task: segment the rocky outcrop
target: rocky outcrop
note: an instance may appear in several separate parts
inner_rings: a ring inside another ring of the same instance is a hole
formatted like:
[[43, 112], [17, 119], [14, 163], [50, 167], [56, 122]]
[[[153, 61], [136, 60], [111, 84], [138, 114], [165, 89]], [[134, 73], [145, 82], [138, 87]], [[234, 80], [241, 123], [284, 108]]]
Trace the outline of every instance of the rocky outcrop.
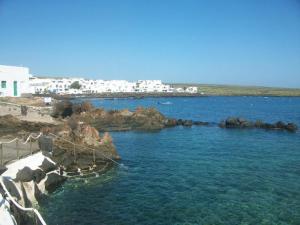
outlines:
[[[15, 181], [20, 182], [28, 182], [33, 181], [37, 183], [38, 183], [45, 177], [47, 172], [51, 171], [51, 170], [47, 170], [37, 169], [33, 170], [28, 167], [24, 167], [23, 169], [18, 171], [16, 175]], [[57, 167], [51, 167], [53, 168], [52, 171], [53, 170]]]
[[90, 112], [86, 113], [80, 113], [80, 119], [90, 124], [96, 128], [101, 131], [109, 131], [138, 130], [158, 130], [164, 128], [164, 121], [167, 119], [159, 112], [153, 108], [149, 108], [145, 109], [145, 108], [140, 107], [135, 110], [137, 111], [132, 112], [128, 110], [116, 110], [106, 111], [103, 109], [95, 109]]
[[115, 110], [107, 111], [103, 109], [93, 109], [88, 112], [81, 113], [77, 116], [83, 121], [90, 124], [96, 128], [101, 131], [115, 131], [138, 130], [146, 131], [159, 130], [165, 128], [177, 126], [185, 126], [189, 127], [193, 125], [202, 126], [208, 125], [208, 123], [206, 122], [187, 120], [180, 119], [168, 118], [161, 113], [155, 108], [148, 108], [138, 107], [135, 111], [123, 110]]
[[116, 160], [121, 159], [117, 152], [113, 143], [111, 136], [106, 132], [101, 137], [97, 129], [85, 123], [79, 122], [75, 118], [71, 118], [71, 119], [65, 126], [57, 135], [63, 138], [56, 138], [54, 142], [52, 159], [59, 165], [63, 166], [67, 172], [77, 172], [79, 168], [80, 171], [101, 170], [108, 165], [106, 164], [112, 165], [112, 161], [110, 159]]
[[24, 167], [23, 169], [18, 171], [16, 175], [16, 179], [14, 180], [18, 181], [23, 182], [28, 182], [32, 180], [33, 180], [33, 170], [28, 167]]
[[296, 132], [298, 128], [296, 124], [292, 123], [285, 123], [281, 121], [279, 121], [273, 124], [263, 122], [263, 121], [258, 120], [254, 122], [252, 121], [247, 120], [243, 118], [235, 117], [230, 117], [225, 120], [220, 122], [219, 125], [222, 128], [259, 128], [269, 130], [285, 130], [291, 132]]
[[47, 173], [56, 169], [57, 167], [58, 166], [46, 158], [43, 160], [43, 161], [41, 166], [39, 166], [43, 172], [44, 171], [46, 173]]
[[194, 125], [199, 126], [206, 126], [210, 124], [208, 122], [196, 121], [181, 119], [168, 118], [161, 113], [155, 108], [150, 108], [138, 107], [135, 111], [131, 111], [127, 109], [119, 110], [105, 110], [102, 108], [94, 108], [89, 102], [85, 102], [74, 104], [68, 101], [59, 102], [59, 103], [55, 105], [53, 114], [56, 118], [77, 117], [77, 119], [91, 125], [101, 132], [108, 131], [125, 131], [132, 130], [149, 131], [160, 130], [164, 128], [172, 127], [177, 126], [183, 126], [190, 127]]
[[33, 170], [32, 176], [32, 180], [36, 183], [38, 183], [43, 179], [46, 177], [46, 173], [48, 173], [44, 170], [40, 169], [37, 169]]

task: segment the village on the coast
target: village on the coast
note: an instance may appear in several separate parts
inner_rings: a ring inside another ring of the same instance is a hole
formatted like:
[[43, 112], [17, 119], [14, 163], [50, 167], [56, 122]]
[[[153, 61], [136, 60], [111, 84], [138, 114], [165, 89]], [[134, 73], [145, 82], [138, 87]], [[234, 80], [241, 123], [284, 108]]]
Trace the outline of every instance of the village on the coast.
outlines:
[[98, 79], [96, 80], [80, 78], [74, 78], [66, 76], [57, 77], [57, 76], [49, 77], [51, 76], [40, 76], [32, 75], [28, 67], [14, 66], [0, 65], [0, 80], [1, 84], [0, 91], [0, 96], [13, 96], [18, 97], [27, 94], [52, 94], [65, 95], [111, 93], [188, 93], [193, 94], [198, 92], [198, 88], [194, 86], [180, 87], [175, 88], [169, 84], [165, 84], [160, 80], [140, 80], [133, 82], [122, 80], [102, 80]]

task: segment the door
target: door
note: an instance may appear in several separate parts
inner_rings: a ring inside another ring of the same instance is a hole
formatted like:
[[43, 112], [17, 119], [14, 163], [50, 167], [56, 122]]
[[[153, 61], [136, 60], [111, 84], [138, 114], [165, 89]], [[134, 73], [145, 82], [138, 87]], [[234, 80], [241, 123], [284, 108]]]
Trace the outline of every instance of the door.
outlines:
[[14, 81], [13, 85], [14, 83], [13, 87], [14, 85], [14, 96], [17, 96], [18, 94], [17, 85], [17, 81]]

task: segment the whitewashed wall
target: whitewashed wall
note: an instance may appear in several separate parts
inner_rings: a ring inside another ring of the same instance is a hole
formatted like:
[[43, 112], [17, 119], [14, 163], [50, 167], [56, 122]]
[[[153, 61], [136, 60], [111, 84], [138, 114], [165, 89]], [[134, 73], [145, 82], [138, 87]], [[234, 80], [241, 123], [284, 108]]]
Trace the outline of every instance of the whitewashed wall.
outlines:
[[[30, 75], [29, 73], [29, 69], [25, 67], [21, 67], [9, 66], [0, 65], [0, 96], [14, 96], [14, 81], [18, 82], [17, 83], [17, 95], [14, 97], [18, 97], [26, 93], [30, 93], [29, 86], [29, 79]], [[1, 81], [6, 81], [6, 88], [2, 88], [1, 83], [3, 82]]]

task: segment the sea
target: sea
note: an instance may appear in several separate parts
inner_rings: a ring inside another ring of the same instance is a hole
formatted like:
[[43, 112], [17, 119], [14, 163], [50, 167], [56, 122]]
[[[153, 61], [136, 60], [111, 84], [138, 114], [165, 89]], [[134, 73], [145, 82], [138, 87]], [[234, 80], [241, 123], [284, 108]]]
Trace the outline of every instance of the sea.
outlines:
[[41, 212], [49, 225], [94, 225], [98, 224], [109, 225], [220, 225], [300, 225], [300, 132], [292, 133], [283, 131], [256, 129], [221, 129], [216, 124], [230, 116], [237, 116], [252, 120], [261, 120], [272, 123], [278, 121], [293, 122], [300, 126], [300, 97], [179, 97], [174, 98], [112, 99], [84, 99], [91, 101], [94, 106], [109, 109], [128, 109], [133, 110], [139, 106], [154, 107], [169, 117], [211, 122], [212, 126], [175, 127], [153, 132], [140, 132], [132, 131], [111, 133], [118, 152], [122, 158], [120, 166], [113, 168], [105, 174], [90, 178], [78, 178], [67, 181], [61, 188], [57, 189], [41, 207]]

